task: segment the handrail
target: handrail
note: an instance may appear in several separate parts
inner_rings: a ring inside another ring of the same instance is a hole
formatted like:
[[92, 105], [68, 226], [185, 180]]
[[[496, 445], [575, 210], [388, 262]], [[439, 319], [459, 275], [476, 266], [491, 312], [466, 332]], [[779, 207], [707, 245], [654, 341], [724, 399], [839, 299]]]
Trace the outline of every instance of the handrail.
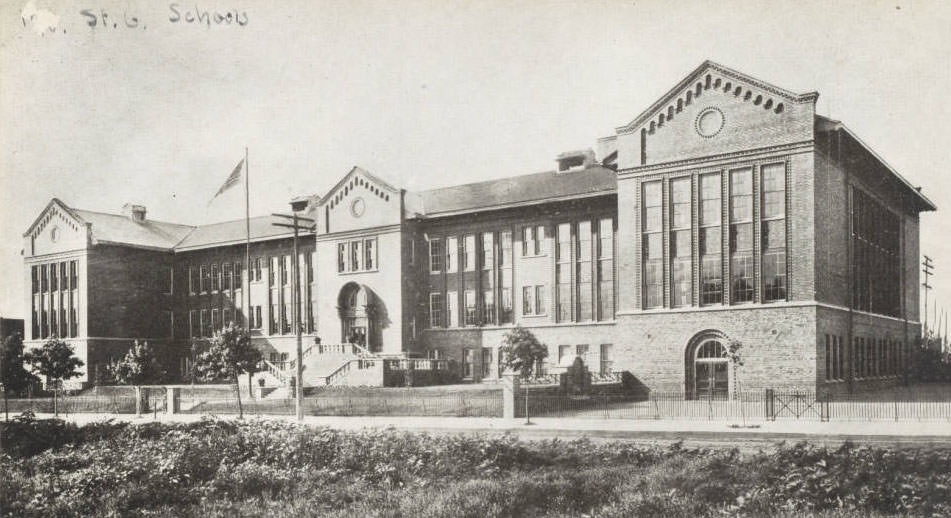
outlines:
[[264, 359], [262, 360], [266, 367], [266, 370], [281, 382], [281, 383], [286, 385], [288, 382], [286, 375], [283, 371], [271, 362], [268, 360]]
[[358, 370], [363, 370], [369, 368], [375, 367], [378, 360], [374, 359], [358, 358], [360, 359], [352, 359], [348, 360], [335, 370], [329, 374], [322, 377], [324, 381], [324, 385], [331, 385], [340, 379], [344, 378], [346, 374], [348, 374], [351, 369], [353, 364], [356, 364]]
[[[315, 345], [311, 345], [302, 351], [302, 360], [308, 356], [311, 352], [314, 346]], [[286, 362], [288, 369], [292, 369], [296, 368], [296, 357]]]

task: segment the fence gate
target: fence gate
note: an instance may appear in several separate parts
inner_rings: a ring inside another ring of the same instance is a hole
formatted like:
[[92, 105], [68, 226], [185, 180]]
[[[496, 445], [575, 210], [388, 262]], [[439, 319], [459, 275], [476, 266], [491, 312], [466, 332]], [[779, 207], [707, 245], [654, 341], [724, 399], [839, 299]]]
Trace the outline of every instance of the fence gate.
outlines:
[[788, 417], [799, 419], [819, 418], [823, 422], [829, 420], [829, 400], [825, 397], [818, 396], [814, 393], [800, 392], [777, 392], [772, 389], [767, 389], [765, 395], [765, 401], [766, 419], [774, 421], [779, 417]]

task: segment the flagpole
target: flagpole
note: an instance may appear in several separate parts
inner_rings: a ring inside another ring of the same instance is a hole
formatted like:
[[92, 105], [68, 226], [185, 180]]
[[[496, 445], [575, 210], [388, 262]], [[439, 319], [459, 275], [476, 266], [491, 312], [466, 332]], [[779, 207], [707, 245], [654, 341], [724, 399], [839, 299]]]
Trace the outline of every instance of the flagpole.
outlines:
[[244, 277], [247, 283], [247, 305], [245, 309], [245, 323], [246, 329], [250, 330], [252, 314], [250, 287], [251, 281], [250, 276], [252, 272], [250, 254], [250, 230], [249, 207], [249, 174], [248, 147], [246, 146], [245, 166], [246, 216], [246, 259], [245, 263], [246, 271]]

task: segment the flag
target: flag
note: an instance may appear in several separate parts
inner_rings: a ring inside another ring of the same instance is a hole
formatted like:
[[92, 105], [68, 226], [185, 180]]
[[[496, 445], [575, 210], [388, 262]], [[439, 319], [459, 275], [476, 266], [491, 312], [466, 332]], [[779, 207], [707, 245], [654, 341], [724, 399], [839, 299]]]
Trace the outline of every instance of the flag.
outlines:
[[216, 198], [228, 189], [239, 182], [241, 178], [245, 160], [243, 158], [236, 166], [209, 203], [209, 204]]

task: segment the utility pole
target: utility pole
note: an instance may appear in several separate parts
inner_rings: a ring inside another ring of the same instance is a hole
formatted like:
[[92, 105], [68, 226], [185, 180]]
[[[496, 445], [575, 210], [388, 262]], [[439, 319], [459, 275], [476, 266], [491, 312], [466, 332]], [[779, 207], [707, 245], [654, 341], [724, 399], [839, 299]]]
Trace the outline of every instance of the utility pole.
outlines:
[[316, 232], [316, 223], [314, 219], [299, 216], [298, 213], [306, 208], [307, 200], [291, 202], [293, 214], [289, 215], [283, 214], [272, 214], [274, 216], [291, 220], [292, 224], [282, 223], [273, 223], [273, 225], [293, 229], [293, 253], [292, 270], [293, 274], [292, 291], [292, 324], [295, 330], [296, 340], [295, 408], [297, 420], [302, 422], [303, 414], [303, 386], [302, 377], [303, 371], [302, 358], [303, 354], [302, 347], [302, 327], [300, 323], [300, 277], [299, 264], [300, 260], [298, 243], [300, 230], [309, 233]]
[[928, 256], [924, 255], [924, 260], [922, 264], [923, 268], [922, 271], [924, 275], [925, 279], [924, 283], [922, 285], [924, 288], [924, 306], [925, 310], [924, 315], [925, 319], [924, 324], [923, 336], [927, 339], [928, 323], [928, 292], [932, 287], [929, 283], [930, 277], [933, 273], [933, 269], [934, 267], [932, 259]]

